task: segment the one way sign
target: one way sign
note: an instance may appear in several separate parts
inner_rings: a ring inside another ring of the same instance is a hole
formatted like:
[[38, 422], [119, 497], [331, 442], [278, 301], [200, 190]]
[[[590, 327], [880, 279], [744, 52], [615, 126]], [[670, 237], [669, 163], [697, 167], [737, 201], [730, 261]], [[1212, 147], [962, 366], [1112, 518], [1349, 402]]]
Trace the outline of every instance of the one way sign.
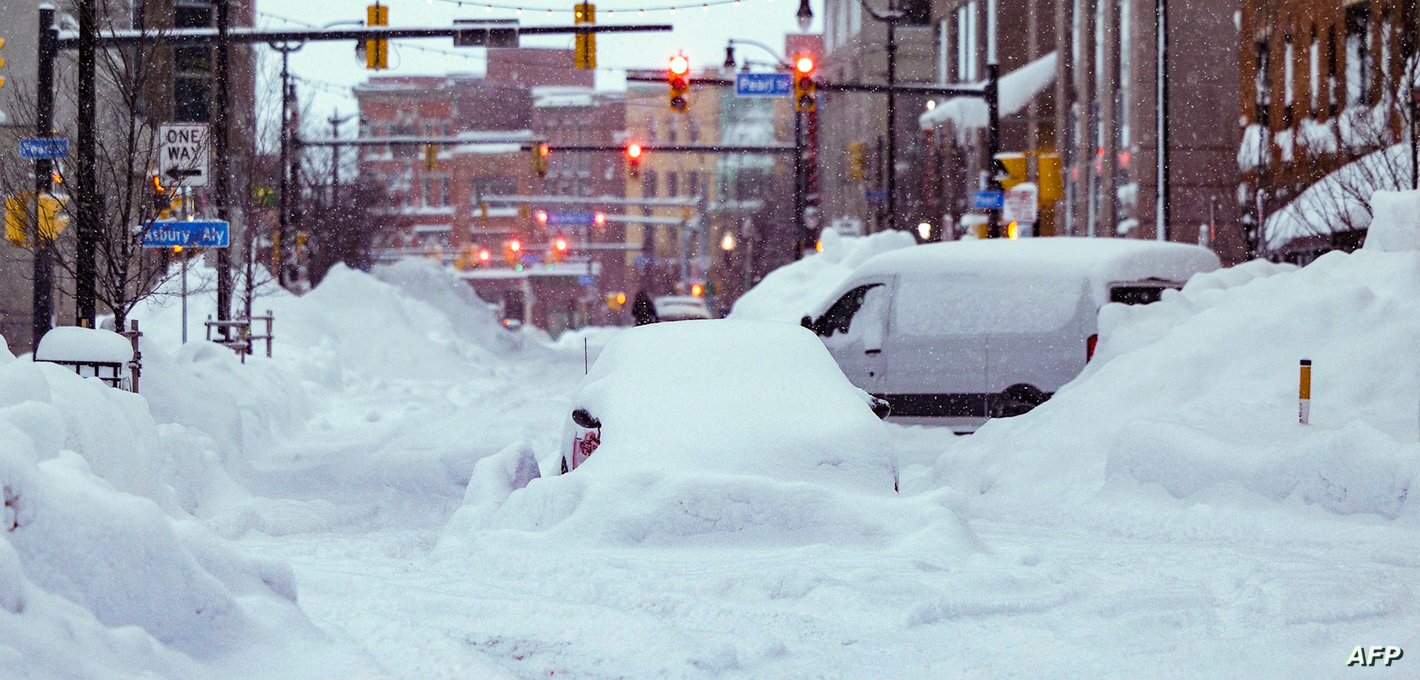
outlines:
[[193, 187], [204, 187], [208, 182], [209, 144], [207, 124], [171, 123], [160, 126], [159, 170], [165, 181], [172, 186]]

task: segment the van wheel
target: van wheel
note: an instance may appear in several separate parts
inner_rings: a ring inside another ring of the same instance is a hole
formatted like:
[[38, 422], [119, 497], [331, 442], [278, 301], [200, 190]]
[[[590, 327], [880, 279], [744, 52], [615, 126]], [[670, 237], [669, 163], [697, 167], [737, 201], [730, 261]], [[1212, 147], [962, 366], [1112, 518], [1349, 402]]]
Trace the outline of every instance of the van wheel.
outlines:
[[1010, 386], [992, 400], [991, 409], [992, 417], [1014, 417], [1028, 412], [1048, 399], [1049, 395], [1030, 385], [1024, 384]]

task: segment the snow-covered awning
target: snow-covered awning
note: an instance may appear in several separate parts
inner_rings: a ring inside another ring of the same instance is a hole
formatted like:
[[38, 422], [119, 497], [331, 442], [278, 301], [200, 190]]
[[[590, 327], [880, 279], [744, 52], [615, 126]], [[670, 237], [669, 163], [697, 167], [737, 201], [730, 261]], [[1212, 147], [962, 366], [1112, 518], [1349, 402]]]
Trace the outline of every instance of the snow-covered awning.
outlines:
[[[999, 83], [999, 114], [1003, 117], [1018, 114], [1039, 94], [1055, 80], [1057, 52], [1052, 52], [1001, 77]], [[919, 123], [922, 129], [930, 129], [950, 122], [959, 128], [972, 129], [982, 129], [988, 127], [988, 110], [984, 98], [959, 96], [947, 100], [919, 117]], [[984, 88], [984, 81], [976, 85]]]

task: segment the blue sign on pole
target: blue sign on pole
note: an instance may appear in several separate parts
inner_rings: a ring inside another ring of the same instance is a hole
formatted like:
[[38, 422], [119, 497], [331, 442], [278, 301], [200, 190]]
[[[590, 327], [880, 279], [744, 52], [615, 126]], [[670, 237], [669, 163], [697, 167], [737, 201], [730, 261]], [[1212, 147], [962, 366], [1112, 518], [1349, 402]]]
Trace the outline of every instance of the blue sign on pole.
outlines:
[[167, 220], [153, 222], [144, 234], [142, 246], [146, 248], [168, 248], [178, 246], [196, 248], [225, 248], [229, 246], [229, 223], [224, 221], [182, 221]]
[[983, 210], [1000, 209], [1004, 208], [1004, 192], [987, 190], [974, 192], [972, 205], [973, 209]]
[[20, 157], [27, 160], [54, 159], [60, 159], [68, 156], [69, 148], [69, 140], [62, 138], [21, 138], [19, 146]]
[[792, 90], [792, 79], [789, 73], [737, 73], [735, 81], [735, 95], [743, 97], [773, 97], [788, 96]]
[[877, 203], [886, 202], [887, 194], [886, 190], [880, 189], [869, 189], [865, 191], [865, 199], [871, 203]]
[[572, 227], [587, 227], [594, 226], [596, 219], [596, 213], [588, 211], [548, 211], [547, 226]]
[[578, 280], [579, 285], [586, 287], [595, 286], [597, 280], [595, 276], [586, 274], [579, 275]]

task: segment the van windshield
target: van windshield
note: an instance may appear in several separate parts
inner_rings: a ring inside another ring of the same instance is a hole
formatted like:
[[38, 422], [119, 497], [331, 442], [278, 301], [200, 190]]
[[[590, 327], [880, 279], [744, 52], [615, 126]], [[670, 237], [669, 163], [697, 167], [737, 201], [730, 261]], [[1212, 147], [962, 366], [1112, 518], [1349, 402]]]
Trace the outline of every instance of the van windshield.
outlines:
[[1087, 291], [1084, 281], [1074, 277], [973, 274], [947, 274], [918, 273], [904, 275], [900, 281], [893, 312], [895, 332], [910, 336], [955, 335], [991, 333], [1042, 333], [1060, 329], [1074, 317]]

